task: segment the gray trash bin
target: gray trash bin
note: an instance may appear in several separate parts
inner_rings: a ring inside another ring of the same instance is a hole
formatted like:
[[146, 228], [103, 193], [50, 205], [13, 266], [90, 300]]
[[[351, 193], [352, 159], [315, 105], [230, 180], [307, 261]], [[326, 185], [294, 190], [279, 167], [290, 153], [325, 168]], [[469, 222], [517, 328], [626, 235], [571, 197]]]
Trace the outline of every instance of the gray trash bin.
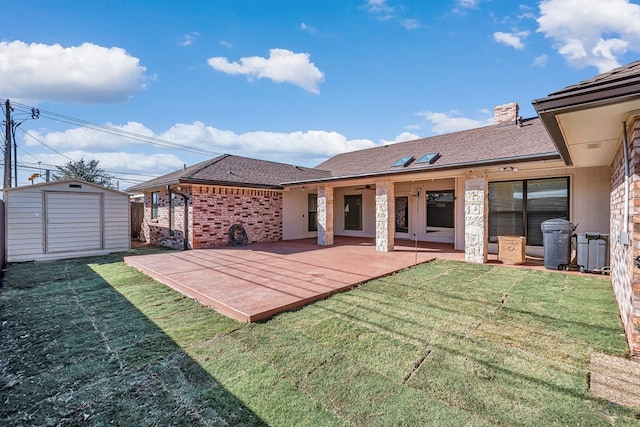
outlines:
[[559, 219], [552, 219], [542, 222], [541, 227], [543, 235], [544, 259], [544, 265], [546, 269], [557, 270], [568, 266], [570, 262], [571, 246], [571, 235], [575, 227], [569, 220]]
[[609, 253], [608, 246], [609, 234], [591, 233], [577, 233], [577, 261], [580, 271], [586, 271], [591, 272], [596, 270], [601, 271], [609, 265]]

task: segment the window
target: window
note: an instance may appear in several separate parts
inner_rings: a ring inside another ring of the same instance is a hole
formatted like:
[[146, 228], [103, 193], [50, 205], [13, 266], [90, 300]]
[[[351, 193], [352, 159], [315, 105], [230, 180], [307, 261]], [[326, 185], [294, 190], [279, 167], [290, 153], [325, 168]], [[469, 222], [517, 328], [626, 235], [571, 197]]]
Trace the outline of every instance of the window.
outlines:
[[308, 231], [317, 231], [317, 194], [308, 194]]
[[499, 235], [514, 235], [525, 236], [527, 245], [536, 246], [542, 246], [543, 242], [541, 227], [541, 223], [546, 220], [556, 218], [569, 219], [569, 177], [498, 182], [489, 183], [489, 218], [490, 242], [497, 242]]
[[455, 214], [454, 213], [455, 203], [454, 190], [449, 190], [445, 191], [426, 191], [426, 205], [427, 203], [426, 215], [427, 233], [433, 232], [453, 230]]
[[169, 218], [170, 226], [169, 230], [171, 236], [175, 235], [175, 193], [170, 193], [169, 204], [170, 202]]
[[436, 162], [440, 157], [440, 153], [436, 152], [437, 153], [429, 153], [425, 154], [415, 162], [418, 164], [427, 163], [432, 164]]
[[153, 219], [157, 219], [158, 217], [159, 192], [152, 192], [151, 195], [151, 202], [152, 214], [151, 218]]
[[348, 195], [344, 197], [344, 230], [362, 230], [362, 195]]
[[402, 233], [408, 233], [408, 218], [409, 202], [409, 198], [405, 196], [406, 197], [395, 197], [395, 232]]
[[406, 167], [416, 159], [412, 156], [406, 156], [408, 157], [403, 157], [399, 159], [394, 163], [390, 166], [395, 167]]

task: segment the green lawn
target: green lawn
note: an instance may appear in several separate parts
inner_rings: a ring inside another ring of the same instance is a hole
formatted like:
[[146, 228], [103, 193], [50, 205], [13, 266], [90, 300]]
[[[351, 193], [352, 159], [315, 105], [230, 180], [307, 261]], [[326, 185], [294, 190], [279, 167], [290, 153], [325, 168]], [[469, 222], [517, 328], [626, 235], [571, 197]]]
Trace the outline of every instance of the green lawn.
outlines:
[[588, 362], [591, 351], [625, 356], [627, 349], [608, 278], [442, 261], [421, 265], [258, 324], [239, 324], [157, 283], [122, 263], [121, 255], [95, 258], [9, 265], [0, 294], [0, 402], [0, 425], [213, 425], [334, 426], [338, 425], [475, 426], [504, 425], [546, 426], [557, 425], [580, 426], [639, 425], [634, 411], [594, 398], [588, 390]]

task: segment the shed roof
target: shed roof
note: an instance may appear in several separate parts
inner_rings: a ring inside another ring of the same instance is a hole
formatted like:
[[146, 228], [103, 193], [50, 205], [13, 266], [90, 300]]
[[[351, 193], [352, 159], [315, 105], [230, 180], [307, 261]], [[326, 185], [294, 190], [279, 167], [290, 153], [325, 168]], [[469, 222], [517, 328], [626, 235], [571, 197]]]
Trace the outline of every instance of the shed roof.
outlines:
[[38, 183], [14, 187], [4, 188], [3, 192], [15, 192], [31, 190], [41, 188], [45, 189], [48, 187], [58, 187], [68, 185], [71, 191], [77, 189], [77, 187], [70, 187], [73, 185], [89, 186], [99, 191], [105, 191], [115, 193], [129, 197], [129, 194], [118, 190], [102, 186], [79, 179], [69, 179], [67, 180], [62, 180]]
[[129, 188], [130, 192], [140, 191], [157, 188], [161, 188], [167, 185], [173, 185], [190, 183], [195, 184], [209, 184], [233, 186], [262, 188], [283, 189], [281, 183], [291, 181], [305, 180], [326, 177], [330, 175], [328, 171], [317, 169], [232, 155], [225, 154], [220, 156], [142, 183]]

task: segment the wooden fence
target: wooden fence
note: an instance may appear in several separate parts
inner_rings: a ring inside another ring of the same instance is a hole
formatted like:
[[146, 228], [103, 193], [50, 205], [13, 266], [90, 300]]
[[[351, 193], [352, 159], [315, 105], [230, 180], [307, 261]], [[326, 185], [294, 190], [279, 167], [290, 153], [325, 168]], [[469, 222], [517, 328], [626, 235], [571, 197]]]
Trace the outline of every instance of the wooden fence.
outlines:
[[144, 203], [131, 203], [131, 237], [135, 239], [139, 238], [142, 230], [142, 225], [144, 218]]

